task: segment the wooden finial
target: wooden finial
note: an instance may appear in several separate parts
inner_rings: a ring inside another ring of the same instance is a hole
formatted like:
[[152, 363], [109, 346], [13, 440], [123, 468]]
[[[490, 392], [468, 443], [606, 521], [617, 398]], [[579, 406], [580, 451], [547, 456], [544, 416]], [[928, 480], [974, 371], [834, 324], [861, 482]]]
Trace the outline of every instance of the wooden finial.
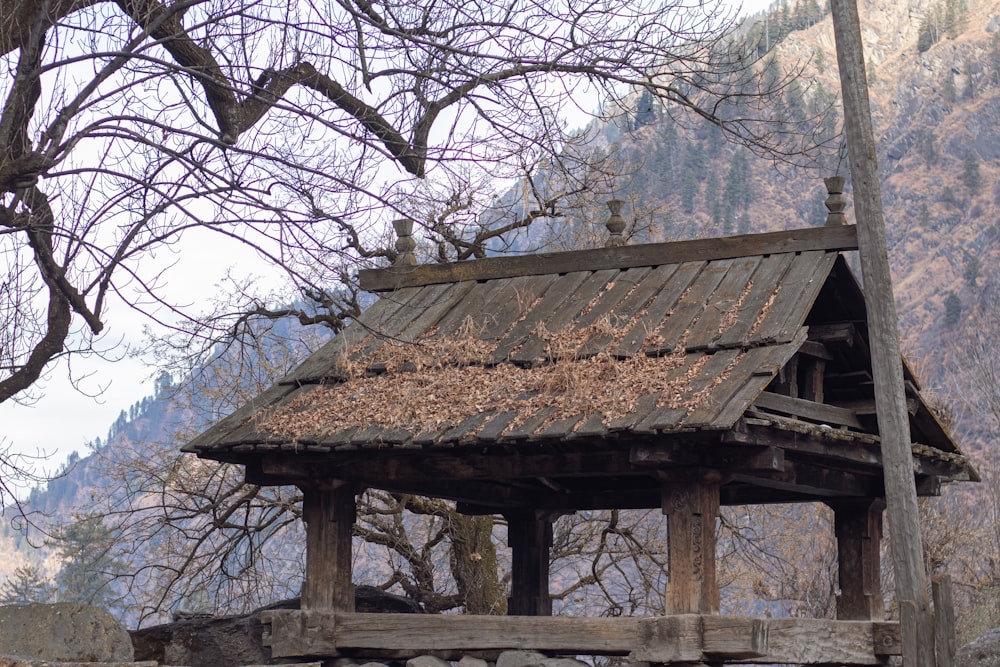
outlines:
[[840, 176], [823, 178], [828, 192], [828, 196], [824, 203], [828, 210], [828, 214], [825, 226], [847, 225], [847, 221], [844, 213], [847, 205], [847, 199], [843, 194], [846, 177]]
[[414, 253], [417, 244], [412, 236], [413, 222], [411, 219], [394, 219], [392, 223], [398, 238], [395, 243], [395, 248], [398, 253], [393, 266], [412, 266], [418, 263]]
[[625, 245], [625, 240], [623, 234], [626, 224], [625, 220], [620, 214], [624, 201], [617, 199], [612, 199], [606, 203], [611, 212], [610, 216], [606, 223], [606, 227], [611, 234], [604, 247], [616, 247]]

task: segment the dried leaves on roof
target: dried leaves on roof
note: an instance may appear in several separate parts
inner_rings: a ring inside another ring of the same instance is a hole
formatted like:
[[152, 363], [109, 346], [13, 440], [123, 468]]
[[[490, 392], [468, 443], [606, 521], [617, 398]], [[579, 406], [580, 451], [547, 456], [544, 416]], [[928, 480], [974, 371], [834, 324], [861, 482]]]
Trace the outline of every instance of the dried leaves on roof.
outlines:
[[[725, 373], [694, 385], [710, 356], [685, 353], [682, 349], [663, 356], [636, 355], [620, 360], [606, 352], [586, 358], [574, 357], [574, 351], [595, 332], [590, 328], [573, 333], [545, 334], [549, 363], [524, 368], [508, 363], [487, 365], [492, 346], [472, 335], [460, 339], [427, 337], [415, 344], [384, 344], [374, 353], [361, 358], [346, 357], [340, 369], [348, 379], [346, 383], [321, 387], [297, 397], [260, 421], [258, 427], [274, 436], [292, 439], [317, 438], [348, 428], [378, 425], [385, 429], [404, 429], [413, 433], [432, 431], [479, 413], [519, 412], [519, 417], [508, 426], [508, 431], [544, 409], [549, 423], [573, 417], [584, 419], [598, 413], [609, 419], [635, 412], [640, 397], [657, 396], [656, 407], [692, 411], [710, 398], [711, 388], [725, 380]], [[385, 371], [374, 375], [367, 373], [373, 366]]]

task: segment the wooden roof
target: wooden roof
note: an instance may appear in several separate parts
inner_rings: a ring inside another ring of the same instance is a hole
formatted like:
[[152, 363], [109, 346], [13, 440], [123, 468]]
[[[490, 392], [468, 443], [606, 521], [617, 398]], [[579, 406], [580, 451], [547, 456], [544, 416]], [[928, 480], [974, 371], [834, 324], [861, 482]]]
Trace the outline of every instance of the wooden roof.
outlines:
[[[349, 476], [364, 484], [446, 497], [483, 506], [532, 505], [546, 486], [575, 508], [589, 506], [648, 506], [658, 479], [702, 469], [724, 469], [732, 485], [723, 502], [753, 502], [815, 495], [881, 495], [880, 458], [873, 405], [862, 294], [839, 252], [857, 247], [854, 227], [830, 227], [750, 236], [516, 257], [363, 272], [362, 287], [382, 293], [379, 299], [338, 336], [264, 394], [184, 447], [208, 458], [247, 464], [249, 478], [262, 483], [284, 483], [318, 475]], [[975, 478], [975, 473], [922, 400], [911, 375], [908, 388], [915, 459], [929, 493], [942, 480]], [[603, 499], [576, 497], [597, 478], [618, 491]], [[534, 479], [527, 491], [510, 479]], [[803, 458], [790, 473], [785, 459]], [[560, 472], [573, 480], [554, 483]]]

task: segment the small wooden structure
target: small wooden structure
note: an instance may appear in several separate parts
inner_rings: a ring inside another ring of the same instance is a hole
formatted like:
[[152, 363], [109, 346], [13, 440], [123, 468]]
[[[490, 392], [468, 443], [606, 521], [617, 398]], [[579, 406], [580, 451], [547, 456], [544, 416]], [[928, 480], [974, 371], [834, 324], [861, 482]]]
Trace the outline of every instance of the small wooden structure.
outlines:
[[[852, 665], [877, 664], [900, 652], [898, 624], [883, 621], [879, 555], [884, 488], [863, 295], [840, 252], [858, 247], [854, 226], [830, 227], [755, 235], [427, 265], [400, 262], [394, 268], [361, 273], [361, 286], [382, 296], [357, 320], [288, 377], [184, 447], [200, 456], [244, 465], [249, 482], [298, 485], [303, 491], [307, 532], [307, 568], [302, 611], [270, 611], [269, 643], [275, 657], [400, 656], [429, 652], [444, 656], [518, 648], [574, 654], [617, 654], [655, 663], [749, 662]], [[508, 617], [368, 615], [353, 612], [351, 537], [357, 492], [366, 487], [455, 500], [461, 513], [505, 515], [514, 559]], [[721, 617], [713, 554], [719, 505], [823, 501], [834, 510], [840, 572], [837, 620]], [[553, 515], [584, 509], [661, 507], [668, 523], [669, 582], [665, 595], [667, 615], [656, 618], [553, 618], [547, 588]], [[913, 375], [905, 372], [915, 481], [920, 494], [937, 494], [943, 482], [976, 479], [976, 473], [925, 403]]]

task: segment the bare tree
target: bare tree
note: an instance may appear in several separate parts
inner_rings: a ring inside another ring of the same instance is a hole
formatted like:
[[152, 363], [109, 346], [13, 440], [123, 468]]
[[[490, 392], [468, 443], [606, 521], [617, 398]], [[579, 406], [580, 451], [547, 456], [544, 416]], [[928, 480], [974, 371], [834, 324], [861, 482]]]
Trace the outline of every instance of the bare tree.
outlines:
[[977, 288], [970, 315], [951, 349], [947, 350], [948, 385], [939, 390], [953, 409], [943, 416], [963, 443], [963, 447], [975, 462], [982, 479], [974, 488], [950, 489], [940, 498], [930, 500], [921, 507], [925, 538], [925, 558], [930, 572], [950, 574], [954, 577], [956, 600], [965, 621], [959, 631], [969, 641], [1000, 622], [1000, 476], [1000, 461], [995, 444], [1000, 434], [1000, 362], [996, 354], [1000, 324], [1000, 286], [992, 280]]
[[[771, 93], [753, 73], [756, 50], [726, 36], [733, 18], [716, 5], [665, 0], [587, 4], [490, 0], [459, 2], [336, 0], [320, 3], [255, 0], [234, 5], [218, 0], [115, 0], [44, 0], [2, 4], [0, 46], [7, 70], [0, 114], [0, 248], [8, 273], [0, 288], [0, 401], [24, 398], [55, 358], [93, 349], [114, 307], [130, 307], [148, 316], [154, 326], [181, 328], [202, 343], [242, 330], [249, 318], [289, 315], [338, 328], [359, 309], [351, 289], [341, 287], [360, 263], [394, 257], [383, 230], [389, 218], [416, 214], [441, 260], [481, 256], [491, 239], [554, 213], [558, 198], [594, 185], [593, 162], [560, 117], [586, 93], [599, 96], [609, 114], [643, 90], [671, 113], [687, 112], [717, 124], [734, 139], [779, 157], [797, 156], [803, 147], [763, 113]], [[182, 255], [191, 244], [216, 245], [221, 259], [244, 251], [262, 259], [313, 303], [307, 308], [283, 309], [235, 275], [230, 301], [210, 316], [170, 291], [172, 252]], [[531, 192], [535, 205], [490, 214], [497, 184], [542, 166], [563, 175], [560, 186]]]

